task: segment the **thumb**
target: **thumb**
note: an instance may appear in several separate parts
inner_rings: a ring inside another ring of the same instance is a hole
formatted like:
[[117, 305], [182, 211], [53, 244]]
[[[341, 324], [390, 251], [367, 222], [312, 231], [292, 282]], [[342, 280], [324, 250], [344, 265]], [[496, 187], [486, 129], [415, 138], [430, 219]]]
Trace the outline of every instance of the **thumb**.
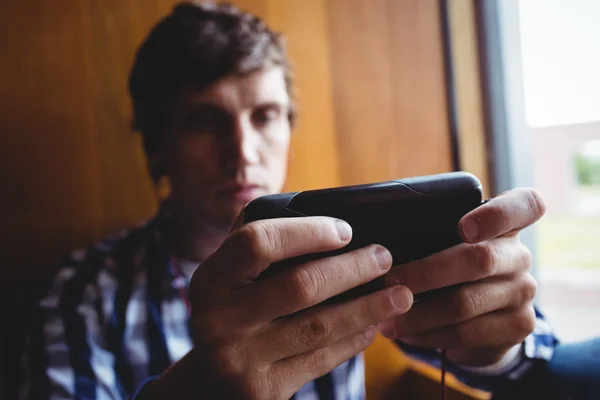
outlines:
[[232, 227], [229, 233], [231, 234], [231, 233], [244, 225], [245, 209], [244, 207], [239, 214], [234, 222]]

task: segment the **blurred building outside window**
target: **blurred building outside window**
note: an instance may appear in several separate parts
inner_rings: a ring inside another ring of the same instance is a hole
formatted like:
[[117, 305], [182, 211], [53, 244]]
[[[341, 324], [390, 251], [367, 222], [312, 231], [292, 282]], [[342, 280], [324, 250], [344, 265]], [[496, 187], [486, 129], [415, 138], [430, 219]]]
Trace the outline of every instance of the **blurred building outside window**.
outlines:
[[530, 134], [532, 181], [545, 197], [548, 207], [546, 215], [535, 228], [536, 274], [540, 289], [539, 303], [563, 341], [569, 342], [600, 336], [600, 23], [600, 0], [519, 0], [518, 5], [522, 76], [526, 119]]

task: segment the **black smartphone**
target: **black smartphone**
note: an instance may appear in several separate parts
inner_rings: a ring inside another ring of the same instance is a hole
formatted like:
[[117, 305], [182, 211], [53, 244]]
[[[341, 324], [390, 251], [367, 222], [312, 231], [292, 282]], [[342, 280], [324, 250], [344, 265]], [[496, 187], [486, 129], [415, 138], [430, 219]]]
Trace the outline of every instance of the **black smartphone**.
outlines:
[[[440, 174], [413, 177], [369, 184], [285, 193], [262, 196], [249, 203], [244, 210], [244, 223], [265, 219], [314, 216], [328, 216], [341, 219], [349, 223], [353, 230], [353, 237], [350, 243], [342, 249], [331, 252], [311, 254], [273, 264], [257, 279], [262, 279], [292, 265], [353, 250], [372, 244], [382, 244], [392, 253], [393, 265], [399, 265], [428, 256], [461, 243], [461, 238], [458, 232], [458, 223], [462, 217], [484, 203], [481, 183], [477, 177], [467, 172], [449, 172]], [[382, 277], [329, 300], [335, 302], [357, 297], [384, 288]]]

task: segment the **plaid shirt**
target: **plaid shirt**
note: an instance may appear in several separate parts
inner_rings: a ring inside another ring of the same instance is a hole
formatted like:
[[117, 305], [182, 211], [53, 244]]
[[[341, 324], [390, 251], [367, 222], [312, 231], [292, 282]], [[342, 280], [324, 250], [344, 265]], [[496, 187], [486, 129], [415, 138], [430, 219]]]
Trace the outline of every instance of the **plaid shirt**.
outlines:
[[[152, 377], [160, 374], [172, 363], [184, 356], [192, 347], [189, 326], [188, 310], [181, 296], [181, 285], [188, 286], [188, 277], [176, 277], [160, 233], [159, 223], [166, 213], [162, 210], [158, 216], [135, 228], [111, 237], [84, 250], [76, 250], [67, 259], [57, 273], [49, 291], [39, 305], [32, 334], [28, 339], [28, 350], [24, 356], [24, 380], [21, 390], [21, 398], [38, 399], [76, 398], [81, 399], [119, 399], [130, 397]], [[490, 390], [497, 384], [520, 378], [532, 366], [535, 359], [549, 359], [557, 342], [543, 318], [539, 313], [536, 331], [528, 337], [518, 356], [500, 371], [488, 374], [453, 366], [449, 368], [459, 379], [471, 385]], [[294, 399], [362, 399], [365, 395], [363, 357], [358, 355], [324, 376], [306, 385], [295, 394]], [[413, 347], [397, 343], [405, 352], [437, 366], [439, 362], [439, 354], [434, 350]]]

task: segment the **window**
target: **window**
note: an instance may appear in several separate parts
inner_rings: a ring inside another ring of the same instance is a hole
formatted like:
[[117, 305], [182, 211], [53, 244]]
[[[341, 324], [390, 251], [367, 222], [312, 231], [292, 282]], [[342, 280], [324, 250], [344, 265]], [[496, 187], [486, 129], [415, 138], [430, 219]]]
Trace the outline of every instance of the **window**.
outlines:
[[504, 0], [484, 3], [482, 16], [485, 28], [485, 54], [496, 165], [494, 171], [499, 191], [516, 186], [532, 186], [538, 188], [546, 199], [548, 210], [544, 219], [526, 233], [525, 240], [534, 251], [535, 268], [534, 272], [539, 283], [538, 303], [563, 341], [570, 342], [600, 335], [600, 23], [600, 2], [596, 0]]

